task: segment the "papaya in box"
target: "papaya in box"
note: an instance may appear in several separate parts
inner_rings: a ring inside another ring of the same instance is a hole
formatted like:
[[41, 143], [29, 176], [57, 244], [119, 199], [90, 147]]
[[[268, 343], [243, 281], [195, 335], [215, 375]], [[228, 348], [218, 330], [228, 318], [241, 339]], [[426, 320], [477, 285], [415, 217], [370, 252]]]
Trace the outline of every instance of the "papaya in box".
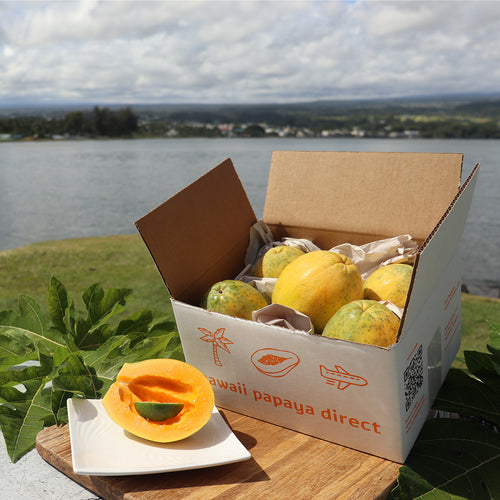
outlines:
[[419, 246], [397, 343], [385, 348], [332, 339], [206, 311], [198, 306], [204, 292], [215, 282], [236, 277], [243, 268], [251, 228], [257, 220], [231, 160], [227, 159], [135, 223], [169, 290], [186, 360], [201, 370], [212, 383], [217, 405], [308, 434], [401, 463], [405, 460], [425, 420], [434, 399], [459, 348], [461, 327], [461, 261], [458, 249], [478, 176], [478, 164], [461, 186], [462, 155], [429, 153], [301, 152], [273, 152], [263, 217], [277, 239], [290, 236], [310, 239], [323, 250], [345, 242], [359, 244], [403, 234], [411, 234]]

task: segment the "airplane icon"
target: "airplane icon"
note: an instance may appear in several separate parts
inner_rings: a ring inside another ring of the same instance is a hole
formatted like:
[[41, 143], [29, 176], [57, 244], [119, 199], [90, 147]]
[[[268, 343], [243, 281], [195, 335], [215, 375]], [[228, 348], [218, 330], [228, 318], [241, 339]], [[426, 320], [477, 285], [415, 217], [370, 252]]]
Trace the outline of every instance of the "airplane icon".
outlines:
[[321, 376], [326, 379], [326, 383], [332, 385], [337, 385], [338, 390], [343, 390], [351, 385], [360, 386], [364, 386], [368, 384], [367, 380], [360, 376], [349, 374], [344, 368], [339, 365], [335, 365], [335, 370], [329, 369], [322, 365], [320, 365], [320, 370]]

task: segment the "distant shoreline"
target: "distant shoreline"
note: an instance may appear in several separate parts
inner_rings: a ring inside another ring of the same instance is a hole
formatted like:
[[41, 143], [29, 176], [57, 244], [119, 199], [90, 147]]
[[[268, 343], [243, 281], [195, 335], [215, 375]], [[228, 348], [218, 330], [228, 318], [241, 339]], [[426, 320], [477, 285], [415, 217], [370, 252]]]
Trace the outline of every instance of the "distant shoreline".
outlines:
[[[358, 137], [346, 135], [347, 136], [332, 136], [324, 137], [320, 136], [306, 137], [282, 137], [269, 135], [261, 137], [242, 136], [227, 136], [209, 137], [201, 135], [197, 136], [178, 136], [174, 137], [158, 136], [146, 136], [122, 137], [71, 137], [57, 138], [47, 137], [41, 138], [27, 137], [12, 139], [2, 139], [0, 136], [0, 144], [13, 143], [30, 143], [84, 141], [102, 141], [125, 140], [145, 140], [194, 139], [220, 140], [245, 139], [281, 139], [285, 140], [290, 139], [329, 139], [336, 138], [348, 140], [351, 139], [355, 140], [360, 139], [379, 139], [391, 141], [408, 140], [422, 140], [426, 141], [441, 140], [441, 138], [429, 137], [378, 137], [370, 136]], [[447, 137], [446, 140], [485, 140], [498, 141], [500, 138], [480, 137], [469, 138], [455, 137]]]
[[396, 138], [477, 139], [500, 138], [500, 98], [495, 94], [490, 96], [443, 96], [408, 98], [338, 101], [333, 100], [289, 103], [247, 104], [159, 104], [151, 105], [137, 104], [96, 106], [80, 104], [61, 106], [26, 107], [17, 109], [0, 109], [0, 136], [7, 134], [27, 137], [78, 136], [93, 138], [104, 136], [115, 138], [190, 137], [339, 137]]

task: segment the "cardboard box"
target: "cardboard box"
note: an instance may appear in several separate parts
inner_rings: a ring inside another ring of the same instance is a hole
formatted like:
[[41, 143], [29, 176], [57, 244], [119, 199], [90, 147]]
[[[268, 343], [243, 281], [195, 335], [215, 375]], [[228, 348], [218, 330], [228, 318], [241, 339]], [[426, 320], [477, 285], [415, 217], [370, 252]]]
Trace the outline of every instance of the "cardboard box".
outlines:
[[[461, 262], [458, 249], [477, 178], [478, 164], [461, 188], [462, 154], [332, 152], [280, 152], [273, 153], [263, 218], [278, 239], [287, 236], [310, 239], [324, 250], [345, 242], [358, 244], [409, 233], [419, 243], [409, 296], [402, 318], [398, 342], [388, 349], [325, 338], [209, 312], [198, 307], [202, 294], [215, 282], [237, 276], [242, 269], [249, 240], [249, 230], [256, 218], [230, 159], [226, 160], [141, 219], [136, 224], [171, 294], [173, 307], [186, 359], [205, 373], [214, 387], [217, 405], [298, 431], [401, 463], [405, 461], [460, 345], [461, 329]], [[265, 370], [260, 362], [268, 354], [286, 359], [287, 370]]]

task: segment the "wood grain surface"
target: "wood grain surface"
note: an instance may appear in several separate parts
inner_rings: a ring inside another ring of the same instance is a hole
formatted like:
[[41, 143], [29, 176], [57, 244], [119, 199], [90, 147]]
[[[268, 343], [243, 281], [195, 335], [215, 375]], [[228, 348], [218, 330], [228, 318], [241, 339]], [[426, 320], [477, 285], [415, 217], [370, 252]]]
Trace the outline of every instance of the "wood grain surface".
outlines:
[[396, 480], [400, 464], [337, 445], [227, 410], [219, 410], [238, 438], [253, 456], [247, 461], [196, 470], [135, 476], [89, 476], [75, 474], [73, 470], [69, 430], [68, 426], [46, 428], [37, 435], [36, 448], [41, 457], [60, 471], [92, 492], [108, 500], [169, 500], [174, 499], [193, 500], [224, 499], [230, 500], [247, 499], [294, 499], [298, 500], [359, 499], [365, 500], [386, 498]]

